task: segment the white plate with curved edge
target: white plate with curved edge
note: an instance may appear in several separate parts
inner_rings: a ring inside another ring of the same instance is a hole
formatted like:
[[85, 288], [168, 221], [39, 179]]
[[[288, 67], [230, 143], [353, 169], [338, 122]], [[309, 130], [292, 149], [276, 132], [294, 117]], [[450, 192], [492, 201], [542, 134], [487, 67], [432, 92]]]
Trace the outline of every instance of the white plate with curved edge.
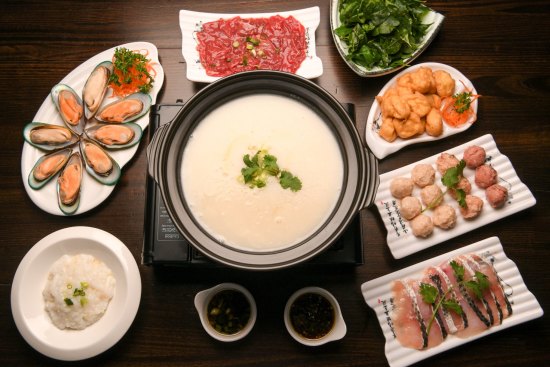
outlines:
[[[472, 187], [471, 194], [480, 197], [484, 202], [482, 211], [478, 217], [467, 221], [460, 215], [458, 203], [449, 195], [445, 195], [443, 202], [456, 208], [457, 222], [454, 228], [445, 230], [435, 227], [433, 232], [428, 238], [420, 238], [414, 236], [408, 222], [401, 215], [399, 207], [399, 200], [392, 196], [389, 188], [392, 180], [397, 177], [410, 177], [412, 169], [419, 163], [430, 164], [436, 171], [435, 181], [444, 192], [444, 187], [441, 181], [441, 176], [437, 170], [435, 165], [437, 158], [443, 152], [409, 165], [381, 175], [379, 188], [375, 200], [375, 204], [380, 214], [387, 231], [387, 244], [393, 256], [398, 259], [440, 243], [535, 205], [536, 200], [530, 190], [518, 177], [509, 159], [499, 151], [492, 135], [488, 134], [444, 152], [456, 155], [457, 159], [462, 159], [464, 150], [469, 146], [476, 145], [484, 148], [486, 152], [486, 163], [491, 165], [498, 173], [498, 183], [507, 188], [509, 195], [508, 199], [503, 207], [495, 209], [490, 206], [485, 197], [485, 192], [474, 183], [475, 170], [466, 167], [463, 172], [464, 176], [469, 180]], [[420, 188], [414, 187], [413, 196], [420, 197]], [[432, 211], [427, 211], [429, 216]]]
[[[498, 237], [492, 237], [456, 250], [362, 284], [361, 290], [366, 302], [375, 312], [383, 333], [386, 339], [385, 352], [390, 367], [405, 367], [432, 356], [466, 343], [522, 323], [541, 317], [544, 312], [535, 297], [527, 288], [515, 263], [507, 257]], [[451, 335], [439, 345], [426, 350], [417, 350], [403, 347], [395, 337], [391, 316], [393, 301], [392, 286], [393, 282], [399, 279], [421, 279], [423, 271], [428, 267], [437, 265], [455, 256], [475, 253], [492, 263], [504, 287], [505, 291], [512, 306], [512, 315], [504, 319], [501, 325], [493, 326], [489, 329], [476, 335], [466, 338], [459, 338]]]
[[432, 10], [427, 14], [423, 20], [423, 24], [430, 24], [424, 37], [417, 50], [400, 66], [384, 68], [377, 67], [370, 69], [357, 64], [352, 61], [347, 59], [348, 51], [348, 45], [335, 34], [334, 30], [341, 26], [338, 3], [342, 0], [331, 0], [330, 15], [331, 31], [334, 42], [339, 53], [349, 67], [357, 74], [362, 77], [376, 77], [386, 75], [397, 71], [407, 66], [424, 52], [433, 40], [439, 31], [443, 23], [445, 16]]
[[[103, 61], [112, 60], [116, 48], [124, 47], [133, 50], [143, 50], [151, 61], [156, 72], [155, 81], [150, 93], [153, 105], [164, 81], [164, 72], [158, 58], [158, 51], [155, 45], [145, 42], [135, 42], [117, 46], [100, 53], [80, 65], [59, 82], [72, 87], [76, 93], [81, 94], [83, 87], [89, 75], [95, 66]], [[21, 173], [26, 192], [34, 203], [41, 209], [51, 214], [62, 216], [66, 215], [58, 208], [56, 189], [56, 179], [54, 178], [39, 190], [32, 189], [28, 183], [28, 176], [34, 165], [44, 152], [25, 141], [23, 147], [21, 163]], [[75, 214], [79, 214], [89, 211], [103, 202], [111, 193], [116, 185], [110, 186], [101, 184], [84, 171], [83, 178], [80, 204]], [[32, 122], [42, 122], [57, 125], [65, 126], [49, 94], [48, 94], [35, 116]], [[121, 168], [130, 161], [137, 151], [140, 143], [129, 148], [108, 152], [117, 162]], [[143, 130], [149, 125], [149, 113], [135, 121]], [[114, 101], [110, 89], [103, 103], [108, 103]]]
[[[379, 136], [378, 132], [380, 128], [381, 120], [381, 110], [378, 102], [375, 98], [371, 107], [367, 120], [365, 134], [365, 138], [368, 145], [377, 158], [381, 159], [409, 145], [423, 142], [427, 142], [442, 139], [466, 130], [473, 124], [467, 123], [455, 128], [450, 126], [443, 122], [443, 132], [440, 136], [434, 137], [425, 133], [419, 136], [408, 139], [404, 139], [398, 138], [392, 142], [388, 142]], [[415, 65], [404, 70], [391, 79], [382, 89], [377, 95], [382, 96], [385, 92], [396, 84], [398, 78], [407, 73], [412, 72], [421, 67], [431, 68], [433, 71], [440, 70], [446, 71], [452, 76], [455, 81], [455, 89], [454, 93], [461, 93], [467, 89], [474, 94], [478, 94], [471, 81], [455, 68], [445, 64], [430, 62]], [[478, 101], [476, 98], [471, 105], [476, 115], [478, 108]]]
[[[69, 227], [49, 234], [33, 246], [18, 266], [12, 285], [11, 294], [11, 308], [16, 325], [23, 338], [37, 351], [51, 358], [70, 361], [86, 359], [102, 353], [117, 343], [130, 327], [137, 313], [141, 296], [141, 280], [136, 261], [126, 246], [116, 237], [102, 230], [90, 227]], [[63, 255], [74, 255], [83, 253], [92, 255], [105, 263], [112, 271], [116, 280], [115, 295], [111, 300], [105, 313], [97, 322], [82, 330], [59, 330], [51, 321], [46, 311], [42, 294], [50, 268]]]
[[220, 77], [208, 76], [203, 66], [202, 66], [197, 48], [198, 42], [195, 34], [200, 31], [203, 23], [219, 20], [221, 18], [227, 19], [238, 16], [242, 18], [265, 18], [277, 15], [284, 17], [292, 16], [302, 24], [306, 30], [306, 41], [308, 45], [306, 53], [306, 58], [302, 63], [296, 74], [305, 78], [310, 79], [318, 77], [323, 74], [323, 68], [322, 61], [316, 54], [315, 32], [320, 22], [320, 11], [318, 6], [308, 8], [290, 11], [271, 13], [248, 13], [244, 14], [226, 13], [214, 13], [198, 12], [186, 10], [180, 10], [179, 17], [180, 26], [182, 34], [182, 54], [186, 63], [187, 78], [191, 81], [198, 82], [209, 83], [219, 79]]

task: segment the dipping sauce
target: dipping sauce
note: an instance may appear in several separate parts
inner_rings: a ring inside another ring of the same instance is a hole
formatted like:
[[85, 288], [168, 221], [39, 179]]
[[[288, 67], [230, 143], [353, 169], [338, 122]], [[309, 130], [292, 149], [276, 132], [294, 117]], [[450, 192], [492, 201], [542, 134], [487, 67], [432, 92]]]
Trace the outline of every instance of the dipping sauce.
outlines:
[[[208, 233], [221, 243], [238, 249], [262, 251], [279, 250], [293, 245], [305, 239], [321, 227], [331, 214], [340, 196], [343, 180], [343, 159], [336, 137], [322, 118], [306, 105], [290, 98], [269, 94], [246, 96], [234, 99], [213, 110], [199, 123], [192, 133], [183, 152], [181, 174], [182, 187], [185, 199], [195, 219]], [[266, 187], [252, 188], [244, 183], [241, 171], [244, 166], [243, 157], [246, 153], [252, 157], [263, 148], [276, 157], [279, 168], [289, 171], [301, 180], [302, 188], [298, 191], [283, 189], [275, 177], [268, 177]]]
[[244, 294], [236, 290], [223, 290], [213, 296], [207, 306], [207, 310], [208, 320], [211, 326], [218, 332], [224, 334], [235, 334], [241, 331], [247, 324], [250, 318], [251, 310], [250, 304]]
[[307, 46], [304, 26], [293, 17], [272, 16], [268, 18], [245, 18], [236, 17], [229, 19], [221, 19], [203, 24], [201, 31], [196, 34], [198, 42], [197, 48], [200, 56], [200, 60], [208, 76], [226, 76], [238, 72], [262, 69], [263, 70], [277, 70], [295, 73], [306, 57]]
[[320, 294], [314, 293], [305, 293], [297, 298], [293, 303], [290, 308], [289, 314], [292, 327], [299, 334], [308, 339], [318, 339], [323, 337], [329, 333], [334, 326], [335, 318], [335, 311], [330, 301]]

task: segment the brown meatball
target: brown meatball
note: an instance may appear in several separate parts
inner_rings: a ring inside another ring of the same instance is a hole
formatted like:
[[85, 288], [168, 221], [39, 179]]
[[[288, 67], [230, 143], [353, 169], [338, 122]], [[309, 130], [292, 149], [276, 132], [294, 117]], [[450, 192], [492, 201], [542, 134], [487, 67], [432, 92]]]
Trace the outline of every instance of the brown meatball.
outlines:
[[444, 204], [439, 206], [434, 210], [433, 217], [433, 224], [438, 227], [444, 229], [449, 229], [454, 227], [456, 223], [457, 219], [456, 212], [452, 206]]
[[436, 160], [436, 164], [438, 171], [442, 174], [440, 175], [444, 175], [446, 171], [450, 168], [455, 167], [459, 164], [459, 161], [454, 155], [446, 153], [442, 153]]
[[475, 173], [475, 182], [478, 187], [485, 189], [492, 185], [497, 183], [497, 174], [496, 170], [492, 167], [488, 165], [482, 165], [477, 167]]
[[411, 177], [414, 183], [418, 186], [422, 188], [435, 182], [435, 169], [431, 165], [427, 164], [418, 164], [411, 170]]
[[477, 146], [470, 146], [464, 151], [463, 158], [465, 162], [467, 167], [474, 169], [480, 166], [485, 163], [486, 155], [485, 149], [481, 147]]
[[424, 214], [420, 214], [413, 219], [410, 223], [413, 233], [417, 237], [427, 237], [432, 234], [433, 230], [433, 223], [431, 217]]
[[441, 204], [443, 197], [442, 191], [440, 187], [436, 185], [428, 185], [422, 189], [420, 195], [423, 203], [428, 207], [432, 209], [436, 207]]
[[413, 182], [411, 179], [403, 177], [397, 177], [391, 181], [390, 186], [390, 191], [393, 196], [398, 199], [401, 199], [407, 196], [411, 196], [414, 186]]
[[466, 203], [466, 208], [460, 207], [461, 215], [466, 219], [472, 219], [476, 217], [480, 214], [483, 207], [483, 203], [482, 199], [476, 196], [472, 195], [467, 195], [465, 199]]
[[406, 220], [410, 220], [420, 214], [422, 209], [420, 201], [417, 197], [407, 196], [401, 200], [400, 210], [401, 214]]
[[508, 190], [504, 187], [498, 184], [494, 184], [487, 188], [485, 192], [488, 203], [494, 208], [499, 208], [503, 206], [506, 201], [508, 197]]

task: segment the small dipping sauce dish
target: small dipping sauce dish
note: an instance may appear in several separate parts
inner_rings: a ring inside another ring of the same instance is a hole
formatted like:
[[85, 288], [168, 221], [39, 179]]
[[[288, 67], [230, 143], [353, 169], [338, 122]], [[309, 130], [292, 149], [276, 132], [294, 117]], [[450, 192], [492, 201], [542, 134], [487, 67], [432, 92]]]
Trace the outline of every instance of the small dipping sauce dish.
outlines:
[[306, 287], [297, 291], [291, 296], [287, 302], [284, 313], [284, 319], [285, 325], [290, 335], [297, 341], [308, 346], [318, 346], [328, 342], [338, 340], [343, 338], [347, 332], [347, 328], [338, 303], [334, 296], [325, 289], [317, 287]]
[[255, 301], [253, 297], [247, 289], [235, 283], [223, 283], [202, 291], [195, 296], [194, 303], [200, 318], [202, 324], [207, 333], [214, 338], [224, 342], [232, 342], [243, 338], [251, 331], [255, 323], [257, 315], [257, 309]]

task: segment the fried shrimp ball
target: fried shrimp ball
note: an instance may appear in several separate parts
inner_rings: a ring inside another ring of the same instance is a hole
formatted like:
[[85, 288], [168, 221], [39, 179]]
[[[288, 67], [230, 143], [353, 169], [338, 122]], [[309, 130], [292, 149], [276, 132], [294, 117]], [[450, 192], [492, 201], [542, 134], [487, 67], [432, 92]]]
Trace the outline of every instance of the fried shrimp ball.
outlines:
[[384, 116], [388, 116], [393, 117], [400, 119], [407, 119], [411, 112], [411, 108], [407, 100], [395, 95], [392, 95], [386, 98], [383, 98], [382, 103], [382, 112]]
[[410, 178], [402, 177], [397, 177], [391, 181], [390, 186], [390, 191], [393, 196], [398, 199], [401, 199], [407, 196], [411, 196], [414, 186], [413, 182]]
[[410, 221], [410, 225], [414, 235], [417, 237], [423, 237], [423, 238], [427, 237], [433, 233], [433, 224], [432, 220], [430, 216], [424, 214], [420, 214]]
[[485, 149], [482, 147], [473, 145], [475, 146], [470, 146], [464, 151], [463, 158], [465, 162], [467, 167], [474, 169], [480, 166], [485, 163], [486, 155]]
[[394, 119], [394, 127], [397, 134], [400, 138], [405, 139], [413, 137], [422, 134], [425, 130], [425, 126], [419, 116], [415, 113], [411, 113], [408, 119], [402, 120]]
[[423, 188], [420, 193], [421, 198], [424, 205], [433, 209], [434, 208], [441, 204], [443, 198], [443, 194], [441, 188], [433, 183], [432, 185], [428, 185]]
[[383, 117], [382, 119], [382, 123], [378, 132], [380, 137], [389, 142], [393, 141], [397, 138], [397, 134], [395, 130], [394, 123], [394, 118], [390, 117]]
[[485, 189], [492, 185], [497, 183], [497, 173], [495, 169], [489, 165], [484, 164], [476, 168], [474, 181], [478, 187]]
[[416, 185], [422, 188], [435, 182], [435, 169], [431, 165], [427, 164], [418, 164], [411, 170], [411, 178]]
[[476, 217], [480, 214], [483, 207], [483, 203], [482, 199], [476, 196], [472, 195], [466, 195], [465, 201], [466, 203], [466, 207], [460, 207], [460, 211], [464, 219], [472, 219]]
[[438, 70], [433, 72], [433, 76], [435, 80], [435, 84], [437, 93], [440, 97], [448, 97], [454, 94], [455, 86], [455, 81], [448, 72], [442, 70]]
[[434, 93], [436, 89], [435, 86], [435, 80], [431, 69], [425, 67], [421, 67], [416, 70], [412, 72], [408, 73], [404, 75], [398, 79], [398, 85], [408, 87], [414, 91], [421, 93]]
[[452, 206], [444, 204], [437, 207], [434, 211], [432, 220], [434, 225], [440, 228], [445, 229], [449, 229], [454, 227], [456, 223], [457, 219], [456, 212]]
[[409, 221], [421, 213], [422, 208], [419, 198], [408, 196], [401, 199], [400, 210], [402, 217]]
[[436, 164], [438, 171], [442, 174], [440, 175], [444, 175], [446, 171], [450, 168], [455, 167], [459, 164], [459, 161], [454, 155], [446, 153], [442, 153], [436, 160]]
[[442, 101], [440, 97], [436, 94], [428, 94], [430, 95], [426, 95], [426, 97], [433, 108], [440, 109]]
[[443, 130], [443, 126], [441, 114], [438, 108], [432, 108], [431, 109], [426, 118], [426, 122], [425, 129], [427, 134], [431, 136], [438, 136], [442, 134]]
[[499, 208], [503, 206], [506, 201], [508, 197], [508, 190], [504, 187], [498, 184], [494, 184], [489, 187], [485, 190], [486, 198], [491, 207], [495, 208]]
[[415, 92], [415, 93], [404, 97], [407, 103], [410, 108], [410, 111], [416, 114], [420, 117], [426, 116], [430, 111], [432, 107], [429, 100], [421, 93]]

